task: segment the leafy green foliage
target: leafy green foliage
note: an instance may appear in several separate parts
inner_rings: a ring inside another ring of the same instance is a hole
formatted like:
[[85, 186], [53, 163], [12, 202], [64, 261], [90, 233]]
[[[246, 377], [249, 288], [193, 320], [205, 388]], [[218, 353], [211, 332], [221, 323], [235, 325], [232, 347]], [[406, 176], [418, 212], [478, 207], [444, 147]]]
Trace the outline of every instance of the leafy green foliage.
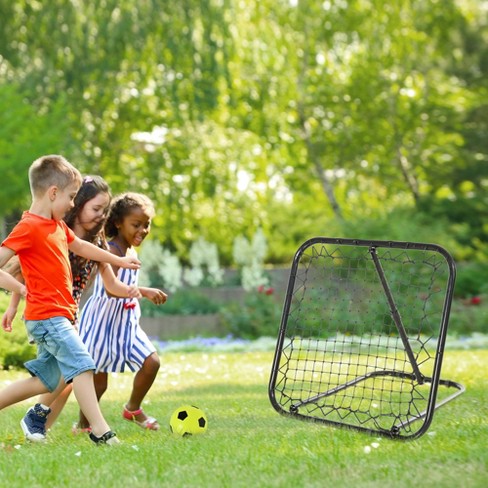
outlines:
[[[270, 243], [271, 261], [286, 262], [304, 235], [328, 233], [335, 220], [353, 224], [357, 218], [374, 221], [399, 208], [440, 216], [462, 252], [456, 258], [485, 260], [487, 231], [481, 216], [486, 215], [488, 51], [486, 40], [487, 19], [483, 2], [427, 1], [394, 2], [386, 6], [374, 0], [352, 0], [345, 2], [226, 0], [170, 2], [163, 8], [151, 0], [90, 2], [82, 8], [76, 1], [33, 2], [0, 0], [2, 27], [0, 34], [0, 170], [10, 183], [0, 194], [0, 218], [26, 206], [29, 194], [25, 172], [29, 163], [44, 152], [62, 152], [85, 172], [104, 175], [116, 193], [129, 189], [145, 192], [154, 199], [158, 211], [153, 223], [153, 234], [167, 248], [186, 260], [192, 243], [201, 237], [218, 245], [223, 264], [231, 263], [233, 239], [240, 234], [249, 236], [261, 227]], [[381, 237], [392, 239], [386, 227]]]
[[255, 339], [261, 337], [272, 337], [276, 336], [278, 331], [281, 317], [281, 305], [277, 303], [273, 295], [273, 288], [260, 287], [259, 290], [246, 293], [243, 303], [235, 302], [224, 306], [220, 311], [220, 319], [222, 324], [233, 336], [246, 339]]
[[455, 294], [457, 297], [466, 298], [488, 293], [488, 263], [468, 263], [458, 267], [455, 288]]
[[163, 315], [183, 315], [206, 314], [216, 313], [219, 309], [219, 305], [203, 294], [196, 290], [188, 288], [181, 288], [171, 294], [166, 303], [162, 306], [157, 306], [146, 300], [141, 300], [141, 306], [142, 312], [145, 316], [152, 317]]
[[[14, 321], [12, 332], [7, 333], [0, 329], [0, 368], [5, 370], [22, 368], [25, 362], [35, 357], [36, 353], [36, 349], [34, 345], [29, 344], [24, 324], [18, 317]], [[9, 296], [0, 291], [0, 318], [8, 304]]]
[[488, 294], [478, 295], [469, 299], [461, 300], [455, 300], [452, 305], [450, 314], [449, 327], [448, 332], [454, 336], [469, 337], [478, 334], [488, 334]]
[[30, 192], [27, 171], [33, 160], [43, 154], [64, 153], [69, 150], [69, 141], [65, 134], [67, 128], [65, 111], [62, 99], [57, 102], [53, 102], [49, 107], [42, 111], [26, 101], [25, 95], [20, 87], [12, 84], [4, 84], [0, 75], [0, 165], [2, 177], [7, 184], [3, 184], [0, 193], [0, 216], [8, 215], [28, 206]]

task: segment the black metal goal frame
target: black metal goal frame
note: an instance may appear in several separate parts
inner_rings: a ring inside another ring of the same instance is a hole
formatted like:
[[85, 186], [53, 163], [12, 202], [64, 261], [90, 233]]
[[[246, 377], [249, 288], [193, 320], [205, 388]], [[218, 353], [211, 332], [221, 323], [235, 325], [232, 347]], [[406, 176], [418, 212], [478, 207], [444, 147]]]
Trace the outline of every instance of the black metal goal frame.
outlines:
[[[464, 385], [440, 377], [456, 271], [454, 260], [446, 250], [438, 245], [425, 243], [316, 237], [303, 243], [296, 252], [291, 268], [268, 389], [269, 397], [274, 408], [281, 414], [340, 427], [345, 427], [398, 439], [414, 439], [425, 433], [431, 424], [435, 410], [464, 392]], [[438, 398], [439, 384], [447, 394]]]

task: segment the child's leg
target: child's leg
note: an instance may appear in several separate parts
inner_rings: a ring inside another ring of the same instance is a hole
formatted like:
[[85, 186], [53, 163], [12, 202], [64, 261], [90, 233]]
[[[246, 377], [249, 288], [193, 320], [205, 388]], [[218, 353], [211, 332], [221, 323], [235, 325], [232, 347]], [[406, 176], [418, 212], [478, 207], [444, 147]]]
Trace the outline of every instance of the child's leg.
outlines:
[[103, 416], [99, 406], [94, 386], [93, 373], [92, 371], [85, 371], [73, 379], [73, 390], [81, 410], [85, 416], [95, 436], [99, 437], [106, 433], [110, 428]]
[[0, 410], [14, 404], [40, 394], [48, 392], [48, 390], [38, 377], [29, 377], [29, 378], [12, 383], [0, 392]]
[[[159, 355], [155, 352], [146, 358], [140, 370], [136, 374], [134, 378], [133, 387], [130, 398], [126, 405], [126, 410], [133, 412], [139, 410], [141, 407], [142, 402], [149, 390], [153, 384], [158, 372], [160, 365]], [[134, 416], [138, 422], [143, 422], [148, 418], [143, 411], [142, 413]]]
[[[108, 373], [101, 372], [94, 375], [94, 380], [95, 390], [98, 401], [99, 401], [107, 389], [108, 383]], [[84, 429], [91, 427], [89, 422], [81, 410], [80, 409], [80, 413], [78, 427]]]
[[64, 379], [62, 379], [58, 388], [53, 393], [49, 394], [41, 395], [39, 398], [39, 402], [50, 407], [51, 411], [47, 419], [46, 425], [46, 429], [49, 429], [55, 422], [59, 416], [65, 405], [72, 391], [72, 384], [65, 385]]

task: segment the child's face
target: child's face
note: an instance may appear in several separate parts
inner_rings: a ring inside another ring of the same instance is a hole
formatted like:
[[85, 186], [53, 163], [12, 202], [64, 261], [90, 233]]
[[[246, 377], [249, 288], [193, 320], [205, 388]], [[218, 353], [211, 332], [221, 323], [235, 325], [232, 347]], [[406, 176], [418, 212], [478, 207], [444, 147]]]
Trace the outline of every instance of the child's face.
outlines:
[[52, 205], [51, 210], [52, 218], [58, 221], [63, 219], [67, 212], [73, 208], [74, 204], [74, 199], [78, 191], [79, 187], [79, 183], [73, 183], [65, 188], [66, 189], [61, 190], [53, 186], [50, 194], [52, 199]]
[[95, 227], [100, 226], [104, 223], [110, 203], [110, 198], [108, 194], [103, 192], [100, 192], [93, 198], [85, 203], [81, 211], [76, 218], [76, 224], [78, 224], [82, 227], [84, 231], [88, 232], [92, 231]]
[[151, 219], [141, 208], [134, 208], [123, 220], [118, 231], [119, 236], [123, 238], [129, 246], [137, 247], [140, 246], [143, 241], [150, 231]]

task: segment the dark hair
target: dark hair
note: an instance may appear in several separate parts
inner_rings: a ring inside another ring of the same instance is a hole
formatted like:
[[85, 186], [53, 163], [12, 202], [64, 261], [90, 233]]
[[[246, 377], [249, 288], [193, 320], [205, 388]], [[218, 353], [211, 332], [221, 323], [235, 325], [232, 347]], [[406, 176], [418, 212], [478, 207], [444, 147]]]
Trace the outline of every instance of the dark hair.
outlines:
[[127, 215], [132, 211], [137, 208], [141, 209], [144, 212], [151, 218], [155, 215], [155, 210], [152, 202], [146, 195], [130, 192], [119, 195], [115, 197], [111, 205], [108, 217], [105, 226], [105, 232], [108, 237], [115, 237], [118, 233], [117, 224], [120, 224]]
[[[82, 211], [87, 202], [93, 199], [100, 193], [107, 193], [111, 199], [111, 194], [109, 186], [104, 179], [99, 176], [93, 175], [95, 176], [87, 176], [83, 179], [82, 184], [77, 193], [74, 199], [74, 207], [68, 212], [64, 218], [65, 223], [71, 228], [74, 228], [75, 221], [77, 217]], [[103, 224], [95, 229], [84, 239], [93, 242], [103, 231]]]
[[[64, 218], [65, 223], [73, 230], [77, 216], [79, 216], [87, 202], [91, 200], [101, 193], [106, 193], [111, 200], [111, 194], [110, 187], [102, 177], [96, 175], [83, 177], [82, 184], [74, 199], [74, 207], [68, 212]], [[83, 236], [83, 239], [100, 246], [106, 249], [104, 227], [105, 222], [102, 222], [92, 229], [87, 235]], [[77, 276], [86, 263], [86, 259], [76, 259], [71, 263], [73, 276]]]

